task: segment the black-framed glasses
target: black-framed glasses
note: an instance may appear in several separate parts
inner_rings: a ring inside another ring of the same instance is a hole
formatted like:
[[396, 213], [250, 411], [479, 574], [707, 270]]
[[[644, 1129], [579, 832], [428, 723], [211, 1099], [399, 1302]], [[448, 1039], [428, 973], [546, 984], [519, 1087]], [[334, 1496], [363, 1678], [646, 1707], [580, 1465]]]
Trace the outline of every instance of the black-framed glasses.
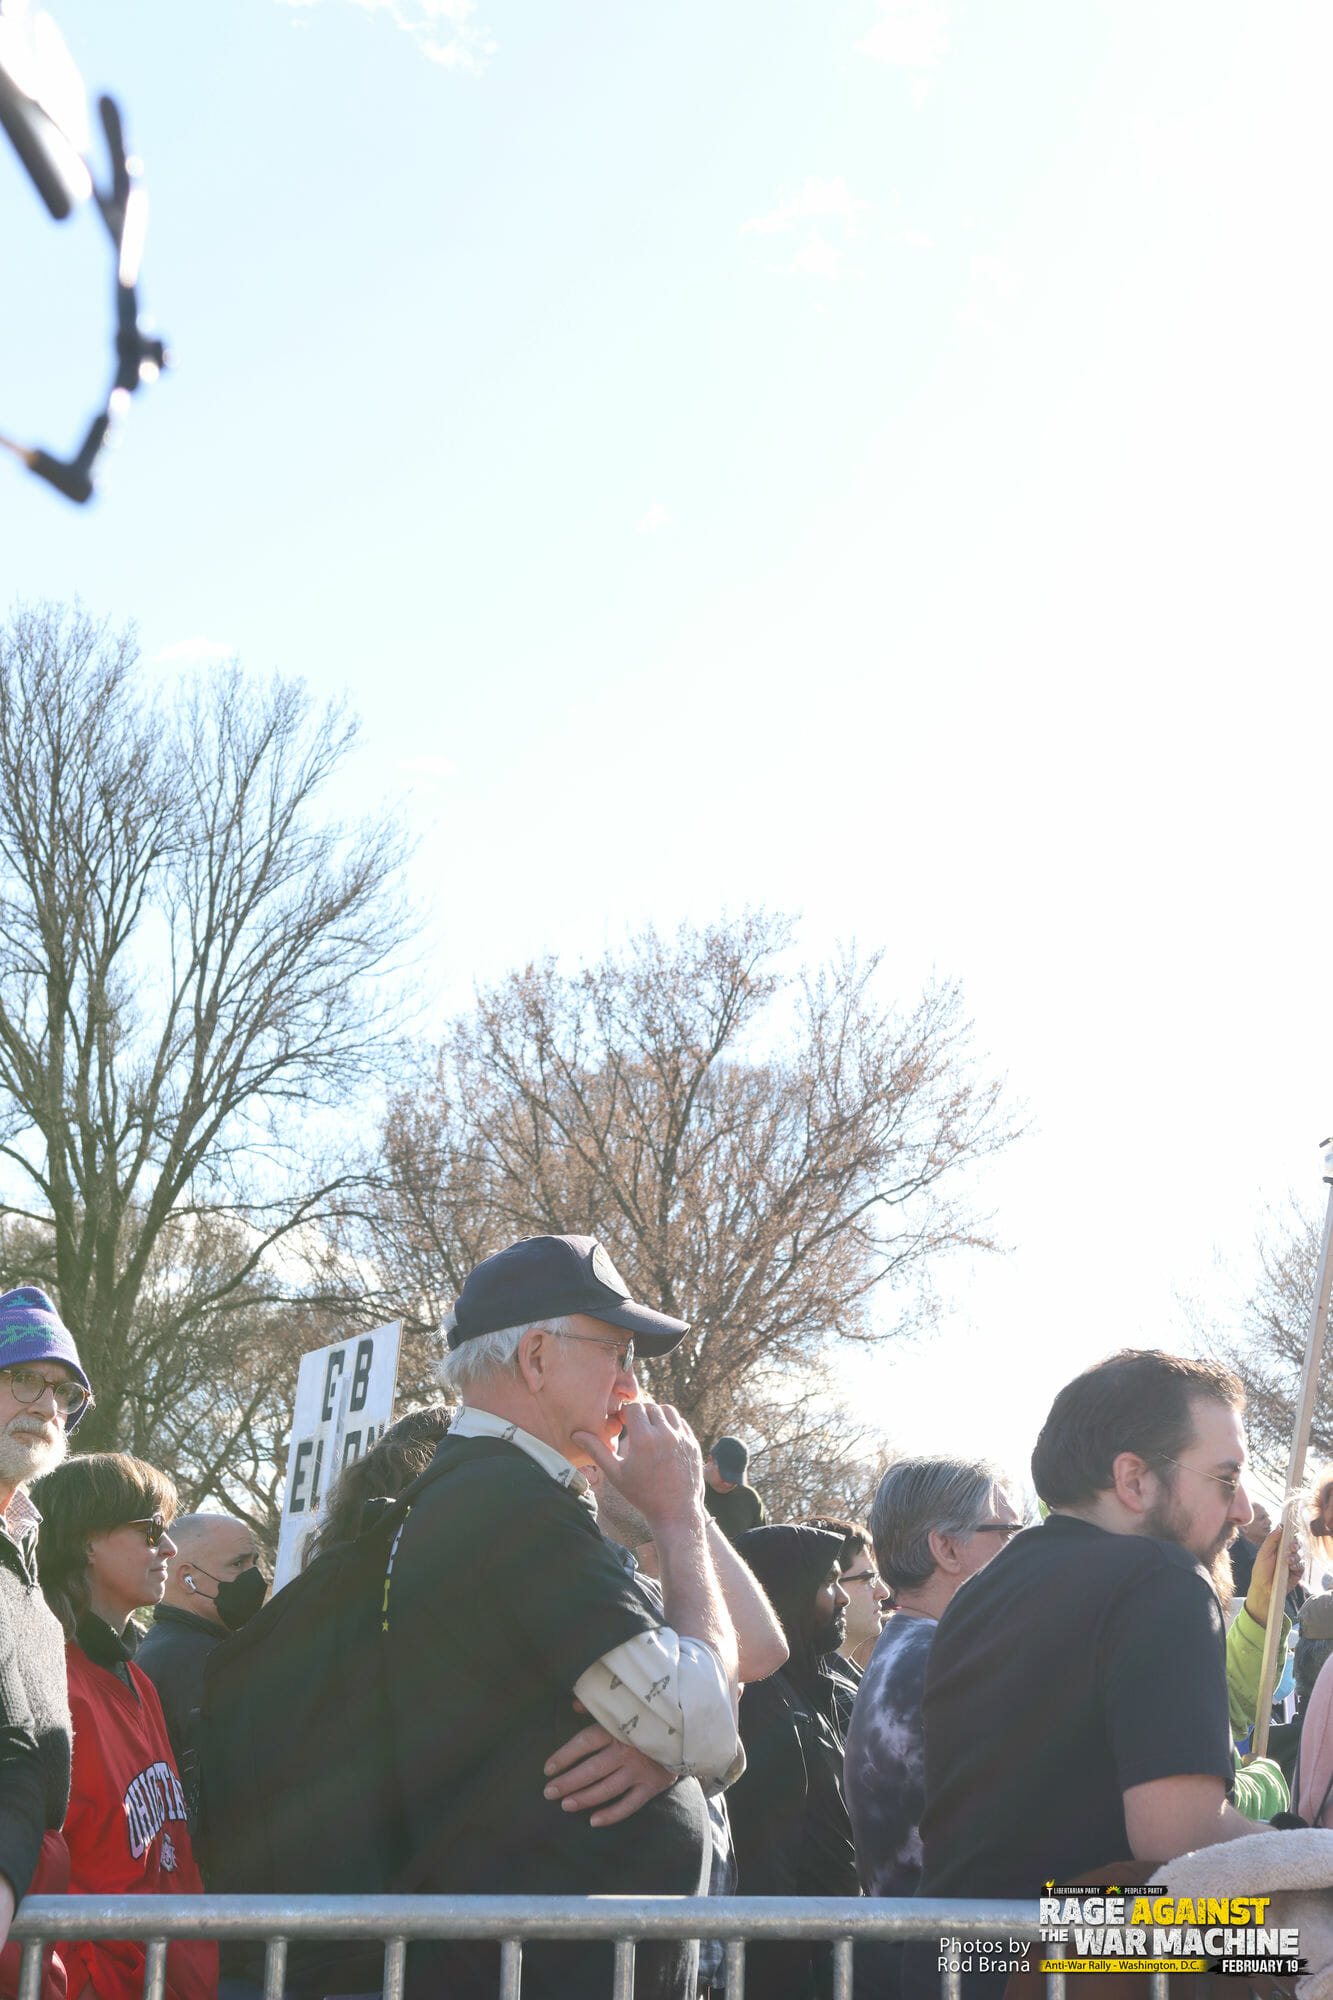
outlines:
[[1229, 1500], [1234, 1500], [1242, 1483], [1243, 1473], [1239, 1472], [1228, 1475], [1220, 1475], [1175, 1459], [1165, 1454], [1158, 1454], [1161, 1460], [1210, 1480], [1222, 1487]]
[[855, 1583], [863, 1583], [873, 1587], [880, 1580], [877, 1571], [870, 1569], [858, 1572], [844, 1573], [840, 1580], [845, 1585]]
[[167, 1521], [160, 1511], [149, 1517], [135, 1517], [121, 1525], [144, 1526], [146, 1543], [149, 1548], [159, 1547], [167, 1532]]
[[635, 1357], [635, 1344], [632, 1338], [622, 1341], [613, 1341], [566, 1331], [560, 1335], [561, 1338], [578, 1340], [615, 1350], [619, 1372], [627, 1373], [632, 1370]]
[[38, 14], [25, 20], [23, 34], [17, 21], [5, 22], [12, 32], [0, 45], [0, 128], [7, 134], [54, 221], [62, 222], [85, 200], [92, 198], [110, 237], [115, 265], [114, 377], [104, 407], [94, 417], [78, 451], [68, 460], [0, 435], [0, 444], [71, 500], [82, 504], [93, 496], [93, 466], [129, 399], [141, 386], [154, 380], [169, 363], [163, 341], [146, 333], [140, 323], [137, 287], [147, 208], [139, 161], [127, 154], [119, 108], [110, 96], [100, 97], [98, 107], [109, 158], [109, 178], [105, 187], [98, 187], [80, 151], [75, 129], [87, 118], [82, 81], [48, 16]]
[[1008, 1538], [1022, 1531], [1025, 1524], [1021, 1521], [1006, 1523], [984, 1521], [973, 1525], [969, 1532], [989, 1532]]
[[6, 1381], [16, 1400], [25, 1405], [36, 1404], [49, 1389], [52, 1395], [54, 1406], [58, 1414], [68, 1419], [82, 1412], [93, 1400], [89, 1392], [77, 1381], [67, 1378], [52, 1381], [35, 1369], [18, 1366], [0, 1369], [0, 1379]]

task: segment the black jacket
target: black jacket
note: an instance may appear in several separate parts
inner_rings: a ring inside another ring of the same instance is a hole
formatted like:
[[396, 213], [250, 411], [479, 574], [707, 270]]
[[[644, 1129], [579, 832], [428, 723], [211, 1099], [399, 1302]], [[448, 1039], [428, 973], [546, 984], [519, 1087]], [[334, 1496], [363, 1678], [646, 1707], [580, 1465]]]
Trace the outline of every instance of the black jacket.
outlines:
[[193, 1613], [163, 1603], [154, 1610], [153, 1619], [135, 1654], [135, 1664], [153, 1681], [161, 1701], [173, 1755], [186, 1792], [193, 1829], [198, 1786], [193, 1719], [201, 1702], [205, 1665], [212, 1652], [231, 1635], [226, 1629]]
[[61, 1827], [69, 1801], [71, 1738], [63, 1632], [36, 1583], [35, 1530], [16, 1543], [0, 1525], [0, 1872], [11, 1882], [17, 1899], [26, 1893], [36, 1866], [45, 1831]]
[[[825, 1531], [785, 1525], [751, 1531], [740, 1538], [738, 1551], [755, 1571], [778, 1612], [791, 1654], [786, 1667], [763, 1681], [747, 1686], [740, 1701], [739, 1721], [747, 1768], [728, 1794], [740, 1895], [859, 1896], [853, 1838], [843, 1790], [843, 1749], [832, 1678], [825, 1672], [813, 1619], [815, 1596], [841, 1549], [841, 1537]], [[829, 1947], [786, 1941], [747, 1946], [747, 1988], [769, 2000], [803, 2000], [810, 1991], [828, 1992], [832, 1980]]]

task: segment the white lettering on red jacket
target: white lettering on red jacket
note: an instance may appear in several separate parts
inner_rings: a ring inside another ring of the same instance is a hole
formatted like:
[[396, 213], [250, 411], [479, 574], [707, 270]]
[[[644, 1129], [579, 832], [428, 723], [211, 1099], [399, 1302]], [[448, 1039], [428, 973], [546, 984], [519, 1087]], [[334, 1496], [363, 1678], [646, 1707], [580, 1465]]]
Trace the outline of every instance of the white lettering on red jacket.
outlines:
[[[135, 1859], [143, 1855], [166, 1823], [170, 1821], [186, 1822], [186, 1807], [182, 1788], [175, 1772], [167, 1761], [159, 1760], [138, 1773], [131, 1781], [125, 1793], [123, 1804], [128, 1824], [131, 1852]], [[164, 1843], [162, 1865], [169, 1869], [174, 1863], [174, 1847], [171, 1862], [167, 1860], [168, 1843]]]

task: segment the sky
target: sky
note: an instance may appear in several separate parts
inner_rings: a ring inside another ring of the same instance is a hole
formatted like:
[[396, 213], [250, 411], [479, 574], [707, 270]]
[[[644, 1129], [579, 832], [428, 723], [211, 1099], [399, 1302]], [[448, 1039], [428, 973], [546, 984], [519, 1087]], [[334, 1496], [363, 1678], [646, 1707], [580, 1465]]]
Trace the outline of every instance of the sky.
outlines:
[[[4, 600], [79, 596], [100, 617], [137, 620], [145, 659], [163, 677], [230, 655], [349, 699], [365, 720], [349, 800], [399, 799], [419, 839], [412, 883], [427, 925], [422, 981], [439, 1016], [534, 955], [595, 956], [647, 921], [666, 927], [760, 904], [800, 915], [800, 957], [883, 948], [883, 991], [909, 1003], [932, 974], [962, 981], [982, 1061], [1005, 1073], [1028, 1132], [978, 1183], [1007, 1252], [949, 1272], [934, 1337], [847, 1364], [855, 1402], [901, 1448], [982, 1450], [1021, 1472], [1051, 1395], [1080, 1366], [1121, 1344], [1180, 1344], [1182, 1293], [1233, 1314], [1265, 1209], [1293, 1188], [1319, 1209], [1320, 1141], [1333, 1126], [1327, 878], [1333, 302], [1326, 245], [1333, 14], [1317, 0], [1271, 9], [1199, 0], [676, 0], [227, 0], [60, 0], [57, 21], [91, 88], [117, 94], [152, 197], [142, 288], [178, 366], [136, 402], [96, 502], [80, 511], [0, 462]], [[11, 307], [0, 327], [0, 432], [68, 451], [105, 392], [110, 257], [89, 212], [56, 230], [10, 157], [0, 159]]]

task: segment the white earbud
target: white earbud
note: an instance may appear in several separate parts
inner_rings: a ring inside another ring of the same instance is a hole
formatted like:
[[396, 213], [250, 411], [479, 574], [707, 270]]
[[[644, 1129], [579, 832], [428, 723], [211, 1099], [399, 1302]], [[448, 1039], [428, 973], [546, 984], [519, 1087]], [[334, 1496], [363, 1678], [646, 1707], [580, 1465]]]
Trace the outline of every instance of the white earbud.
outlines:
[[197, 1593], [197, 1588], [192, 1577], [188, 1575], [184, 1578], [185, 1587], [191, 1591]]

